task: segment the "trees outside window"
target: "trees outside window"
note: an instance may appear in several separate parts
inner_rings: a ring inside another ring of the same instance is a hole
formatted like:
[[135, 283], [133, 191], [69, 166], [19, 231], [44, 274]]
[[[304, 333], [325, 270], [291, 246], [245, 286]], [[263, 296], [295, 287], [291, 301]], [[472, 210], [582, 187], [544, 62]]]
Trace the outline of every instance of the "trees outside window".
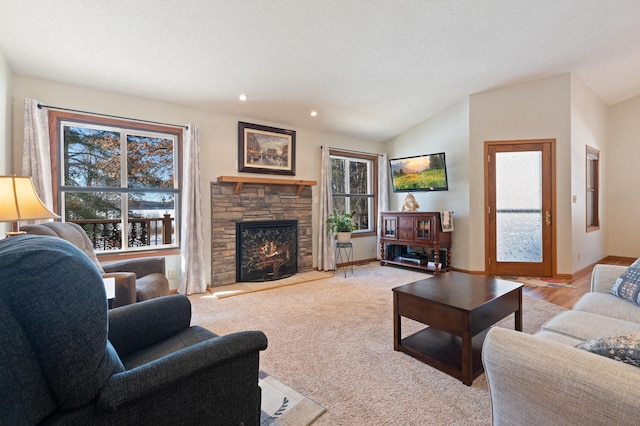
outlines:
[[54, 192], [58, 209], [64, 220], [77, 223], [83, 227], [92, 241], [97, 251], [126, 251], [178, 247], [180, 183], [178, 166], [182, 130], [169, 127], [126, 122], [121, 120], [52, 111], [50, 115], [50, 129], [53, 152]]
[[330, 154], [331, 160], [331, 180], [333, 203], [334, 210], [338, 212], [346, 212], [352, 214], [357, 228], [352, 234], [357, 235], [376, 235], [377, 203], [378, 157], [374, 155], [362, 154], [332, 150]]

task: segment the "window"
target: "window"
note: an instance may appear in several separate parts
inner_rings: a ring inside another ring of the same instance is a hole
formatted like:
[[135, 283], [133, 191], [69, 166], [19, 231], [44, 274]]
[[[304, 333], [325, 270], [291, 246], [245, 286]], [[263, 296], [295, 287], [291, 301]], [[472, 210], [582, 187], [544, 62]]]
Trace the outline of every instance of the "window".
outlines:
[[353, 235], [367, 236], [376, 234], [378, 169], [378, 157], [374, 155], [361, 154], [331, 150], [330, 154], [331, 160], [331, 180], [333, 203], [333, 207], [335, 211], [352, 213], [357, 229]]
[[92, 116], [50, 111], [50, 126], [52, 149], [52, 168], [54, 175], [54, 195], [57, 208], [64, 221], [76, 223], [83, 227], [98, 253], [140, 251], [163, 248], [177, 248], [179, 240], [177, 232], [179, 222], [180, 190], [179, 157], [182, 129]]
[[599, 151], [591, 147], [587, 146], [586, 151], [586, 216], [587, 232], [599, 229], [599, 205], [598, 201], [599, 197]]

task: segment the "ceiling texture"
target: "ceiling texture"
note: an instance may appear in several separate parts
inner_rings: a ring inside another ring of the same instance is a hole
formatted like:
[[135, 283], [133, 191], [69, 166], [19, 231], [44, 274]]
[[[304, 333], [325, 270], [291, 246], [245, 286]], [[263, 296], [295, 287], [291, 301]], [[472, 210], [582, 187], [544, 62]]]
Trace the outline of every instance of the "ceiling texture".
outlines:
[[[138, 0], [0, 0], [0, 46], [14, 75], [37, 78], [140, 97], [293, 126], [384, 142], [473, 94], [518, 83], [570, 72], [593, 90], [608, 106], [640, 95], [640, 0]], [[242, 92], [249, 97], [244, 103], [237, 99]], [[309, 116], [312, 110], [319, 112], [316, 118]]]

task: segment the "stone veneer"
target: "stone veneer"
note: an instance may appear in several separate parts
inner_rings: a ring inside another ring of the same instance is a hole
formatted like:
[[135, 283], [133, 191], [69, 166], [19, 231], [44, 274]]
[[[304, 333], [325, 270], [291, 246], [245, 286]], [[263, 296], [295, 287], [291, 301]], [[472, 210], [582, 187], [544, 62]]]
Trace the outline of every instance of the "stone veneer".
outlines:
[[312, 245], [312, 192], [310, 187], [306, 186], [300, 196], [296, 195], [297, 185], [259, 184], [244, 184], [239, 195], [234, 194], [235, 184], [221, 183], [211, 182], [211, 282], [213, 287], [236, 283], [236, 222], [248, 221], [293, 220], [298, 220], [298, 273], [313, 270]]

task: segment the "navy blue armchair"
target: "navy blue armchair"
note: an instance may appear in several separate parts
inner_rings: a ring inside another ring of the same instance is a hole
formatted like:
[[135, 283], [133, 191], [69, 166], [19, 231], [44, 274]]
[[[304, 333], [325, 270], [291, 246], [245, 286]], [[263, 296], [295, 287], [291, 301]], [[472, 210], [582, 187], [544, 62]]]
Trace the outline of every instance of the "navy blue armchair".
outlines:
[[172, 424], [258, 425], [261, 394], [258, 384], [259, 353], [267, 347], [267, 337], [260, 331], [248, 331], [219, 336], [201, 327], [190, 326], [191, 306], [188, 298], [182, 295], [165, 296], [108, 311], [102, 276], [88, 257], [70, 243], [55, 237], [28, 235], [0, 240], [0, 423], [16, 425], [49, 424], [82, 425], [120, 424], [153, 425]]

